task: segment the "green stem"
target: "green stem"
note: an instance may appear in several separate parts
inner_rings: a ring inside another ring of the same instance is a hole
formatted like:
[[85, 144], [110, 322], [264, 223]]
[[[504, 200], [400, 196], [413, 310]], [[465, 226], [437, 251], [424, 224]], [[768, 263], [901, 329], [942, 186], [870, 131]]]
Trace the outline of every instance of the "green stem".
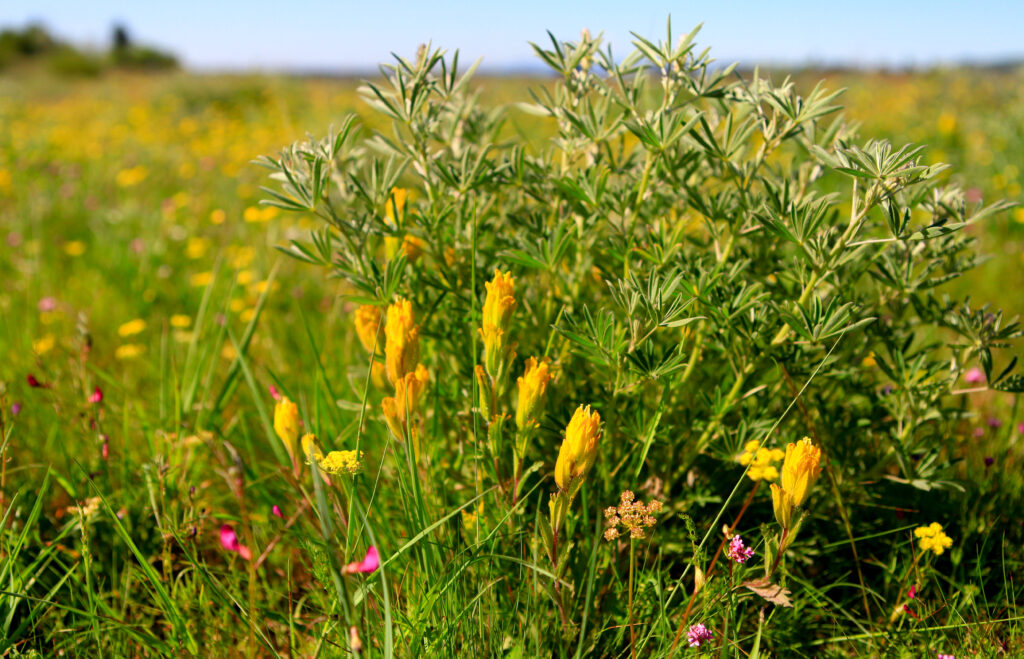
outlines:
[[628, 600], [628, 611], [630, 638], [631, 659], [636, 659], [636, 631], [634, 625], [633, 605], [634, 577], [636, 561], [635, 552], [635, 539], [630, 537], [629, 560], [629, 577]]

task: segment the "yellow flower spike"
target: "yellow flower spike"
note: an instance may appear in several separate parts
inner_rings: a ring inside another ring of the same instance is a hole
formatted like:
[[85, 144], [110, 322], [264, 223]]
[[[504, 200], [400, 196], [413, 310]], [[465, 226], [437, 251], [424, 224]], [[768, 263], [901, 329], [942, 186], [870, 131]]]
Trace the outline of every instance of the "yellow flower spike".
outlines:
[[286, 397], [282, 397], [276, 404], [274, 414], [274, 429], [279, 438], [283, 443], [290, 457], [294, 460], [295, 452], [299, 438], [299, 415], [297, 405]]
[[387, 424], [390, 431], [396, 438], [401, 439], [404, 437], [403, 425], [399, 417], [398, 408], [395, 397], [385, 397], [382, 401], [382, 410]]
[[371, 366], [371, 379], [375, 387], [382, 392], [388, 392], [390, 389], [390, 384], [387, 378], [385, 363], [374, 361]]
[[382, 320], [381, 307], [374, 305], [362, 305], [355, 310], [354, 319], [355, 328], [360, 341], [366, 351], [373, 353], [375, 349], [378, 354], [382, 352], [384, 345], [384, 324]]
[[497, 376], [501, 365], [503, 354], [503, 340], [504, 334], [503, 330], [492, 324], [485, 323], [483, 327], [478, 330], [484, 345], [484, 361], [487, 372], [493, 376]]
[[341, 451], [332, 451], [325, 456], [318, 459], [318, 463], [321, 469], [326, 472], [333, 475], [353, 475], [362, 469], [362, 452], [353, 450], [343, 450]]
[[795, 507], [802, 504], [821, 471], [820, 463], [821, 453], [820, 448], [814, 446], [810, 439], [806, 437], [799, 442], [787, 444], [781, 477], [781, 486], [791, 497]]
[[486, 296], [483, 308], [483, 319], [482, 324], [485, 328], [489, 325], [502, 329], [506, 328], [517, 305], [514, 295], [514, 278], [508, 273], [502, 273], [496, 268], [492, 281], [485, 282]]
[[429, 379], [429, 373], [424, 365], [420, 364], [414, 372], [408, 374], [396, 383], [395, 396], [382, 399], [382, 410], [389, 427], [396, 437], [403, 438], [405, 429], [411, 416], [418, 411], [419, 404], [425, 392]]
[[517, 379], [518, 397], [516, 415], [516, 424], [520, 430], [524, 429], [535, 420], [542, 409], [547, 386], [552, 376], [549, 371], [548, 361], [546, 358], [538, 362], [536, 358], [531, 357], [526, 360], [524, 375]]
[[388, 308], [385, 329], [385, 360], [388, 380], [394, 385], [407, 374], [413, 371], [419, 359], [419, 329], [415, 324], [412, 307], [412, 303], [408, 300], [400, 298]]
[[777, 484], [773, 483], [770, 486], [775, 516], [779, 524], [785, 529], [790, 528], [794, 506], [792, 497]]
[[555, 481], [561, 491], [569, 491], [573, 482], [577, 480], [582, 481], [596, 459], [597, 444], [601, 434], [599, 413], [591, 410], [589, 405], [585, 407], [580, 404], [566, 428], [565, 436], [561, 445], [555, 468]]

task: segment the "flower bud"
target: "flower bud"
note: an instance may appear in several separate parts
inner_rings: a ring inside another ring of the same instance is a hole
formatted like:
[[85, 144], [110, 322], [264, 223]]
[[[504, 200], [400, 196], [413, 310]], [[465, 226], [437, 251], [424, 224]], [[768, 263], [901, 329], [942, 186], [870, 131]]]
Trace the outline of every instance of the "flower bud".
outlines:
[[364, 349], [371, 353], [375, 352], [380, 353], [384, 345], [384, 326], [380, 307], [375, 305], [362, 305], [355, 310], [354, 321], [357, 334]]
[[290, 401], [288, 397], [283, 397], [275, 404], [274, 419], [274, 428], [277, 435], [284, 445], [290, 457], [294, 460], [295, 453], [299, 436], [299, 415], [297, 405]]
[[502, 273], [496, 268], [493, 280], [484, 284], [487, 292], [483, 309], [483, 327], [491, 325], [502, 330], [507, 329], [512, 314], [517, 305], [514, 295], [514, 280], [509, 273]]
[[551, 378], [547, 359], [539, 361], [535, 358], [527, 358], [524, 375], [517, 380], [518, 396], [516, 415], [516, 425], [521, 430], [535, 422], [543, 407], [547, 384]]
[[406, 375], [415, 369], [419, 359], [419, 329], [415, 324], [411, 301], [401, 298], [388, 307], [385, 329], [386, 340], [385, 353], [385, 361], [388, 379], [394, 385]]
[[786, 450], [782, 471], [781, 481], [782, 489], [786, 491], [792, 499], [794, 507], [802, 504], [821, 471], [820, 463], [821, 453], [820, 448], [814, 446], [809, 438], [805, 437], [800, 442], [788, 444]]
[[597, 444], [601, 434], [599, 413], [581, 405], [577, 409], [567, 427], [555, 467], [555, 480], [560, 490], [568, 491], [575, 480], [582, 481], [596, 459]]

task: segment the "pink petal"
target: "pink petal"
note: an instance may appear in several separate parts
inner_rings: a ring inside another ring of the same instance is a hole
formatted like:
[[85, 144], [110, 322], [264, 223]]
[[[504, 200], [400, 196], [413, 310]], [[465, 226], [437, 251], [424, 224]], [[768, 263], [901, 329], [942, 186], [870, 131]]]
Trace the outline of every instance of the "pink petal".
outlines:
[[274, 400], [276, 401], [280, 400], [281, 396], [280, 394], [274, 385], [269, 385], [269, 392]]
[[93, 404], [97, 404], [103, 401], [103, 393], [101, 389], [97, 386], [94, 391], [89, 397], [88, 402]]
[[225, 524], [220, 528], [220, 540], [222, 545], [226, 550], [238, 553], [244, 560], [251, 560], [251, 551], [247, 547], [240, 545], [236, 534], [233, 528], [229, 525]]
[[275, 505], [272, 506], [272, 514], [279, 518], [283, 518], [284, 517], [282, 512], [279, 506], [275, 504]]
[[343, 568], [343, 572], [347, 574], [360, 573], [371, 573], [377, 570], [380, 564], [379, 555], [377, 548], [371, 545], [362, 561], [350, 563]]

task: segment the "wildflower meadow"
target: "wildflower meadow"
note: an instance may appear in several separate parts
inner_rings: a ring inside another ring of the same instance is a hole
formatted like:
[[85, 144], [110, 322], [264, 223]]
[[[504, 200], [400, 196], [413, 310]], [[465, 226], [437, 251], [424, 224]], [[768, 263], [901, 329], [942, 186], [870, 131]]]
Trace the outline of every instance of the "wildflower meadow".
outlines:
[[615, 57], [599, 35], [545, 35], [531, 47], [546, 76], [481, 77], [454, 49], [412, 44], [367, 80], [114, 71], [87, 78], [20, 72], [0, 73], [0, 454], [0, 652], [11, 657], [970, 657], [1023, 656], [1024, 418], [1019, 355], [1024, 281], [1024, 71], [949, 69], [896, 73], [761, 70], [715, 61], [696, 31], [640, 37]]

